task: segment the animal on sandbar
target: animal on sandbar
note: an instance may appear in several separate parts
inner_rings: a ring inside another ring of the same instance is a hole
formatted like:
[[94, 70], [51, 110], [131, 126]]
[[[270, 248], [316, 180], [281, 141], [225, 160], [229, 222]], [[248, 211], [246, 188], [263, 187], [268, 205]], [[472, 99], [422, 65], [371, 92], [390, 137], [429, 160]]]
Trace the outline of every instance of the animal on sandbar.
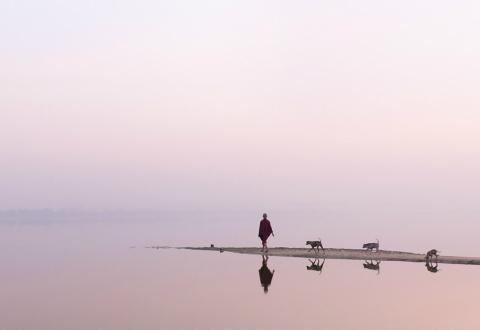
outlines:
[[325, 262], [325, 258], [320, 265], [318, 257], [313, 261], [309, 259], [307, 260], [309, 260], [311, 264], [309, 267], [308, 265], [306, 266], [307, 270], [311, 270], [320, 272], [321, 273]]
[[426, 254], [425, 258], [427, 262], [432, 260], [432, 259], [435, 255], [436, 261], [438, 258], [438, 253], [441, 252], [435, 249], [431, 249], [433, 250], [428, 251]]
[[[425, 265], [428, 271], [431, 272], [435, 273], [439, 271], [438, 266], [438, 255], [440, 251], [436, 250], [437, 249], [432, 249], [427, 252], [425, 256], [425, 260], [426, 264]], [[435, 257], [435, 265], [433, 265], [433, 257]]]
[[310, 245], [311, 247], [310, 251], [309, 249], [308, 252], [309, 252], [313, 250], [317, 253], [319, 252], [320, 248], [324, 251], [324, 248], [320, 239], [316, 241], [306, 241], [306, 245]]
[[376, 243], [367, 243], [363, 244], [363, 248], [369, 251], [373, 251], [373, 249], [375, 249], [377, 253], [379, 249], [379, 241], [377, 238], [376, 242], [377, 241]]

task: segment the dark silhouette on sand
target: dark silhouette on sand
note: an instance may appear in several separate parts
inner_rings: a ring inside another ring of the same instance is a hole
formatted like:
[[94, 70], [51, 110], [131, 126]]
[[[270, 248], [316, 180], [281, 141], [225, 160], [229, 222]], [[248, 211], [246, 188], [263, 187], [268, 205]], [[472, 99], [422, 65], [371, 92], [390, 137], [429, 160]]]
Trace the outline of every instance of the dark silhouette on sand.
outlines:
[[268, 252], [267, 241], [270, 235], [274, 236], [270, 221], [267, 219], [267, 215], [268, 214], [264, 213], [263, 218], [260, 222], [259, 229], [259, 233], [258, 235], [262, 242], [262, 251], [264, 252]]

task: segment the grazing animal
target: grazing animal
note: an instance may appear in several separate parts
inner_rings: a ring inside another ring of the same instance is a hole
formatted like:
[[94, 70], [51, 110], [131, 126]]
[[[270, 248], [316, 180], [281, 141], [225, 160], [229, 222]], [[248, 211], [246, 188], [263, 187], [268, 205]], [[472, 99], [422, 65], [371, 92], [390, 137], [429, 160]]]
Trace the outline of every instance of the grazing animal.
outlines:
[[309, 259], [309, 260], [311, 263], [311, 265], [309, 267], [308, 265], [306, 266], [307, 270], [311, 270], [320, 272], [321, 273], [325, 262], [325, 258], [320, 265], [319, 260], [318, 258], [313, 261]]
[[373, 249], [375, 249], [377, 253], [379, 249], [379, 241], [378, 238], [376, 243], [367, 243], [363, 244], [363, 248], [368, 250], [369, 251], [373, 251]]
[[312, 251], [313, 249], [317, 254], [321, 248], [323, 252], [324, 250], [321, 240], [320, 239], [317, 241], [306, 241], [306, 245], [310, 245], [311, 247], [311, 248], [308, 252]]
[[441, 252], [435, 249], [433, 249], [427, 252], [425, 257], [427, 262], [432, 260], [432, 259], [434, 255], [437, 260], [438, 258], [438, 253]]
[[364, 269], [377, 270], [377, 276], [380, 272], [380, 261], [378, 260], [377, 259], [374, 263], [373, 260], [365, 260], [363, 264]]

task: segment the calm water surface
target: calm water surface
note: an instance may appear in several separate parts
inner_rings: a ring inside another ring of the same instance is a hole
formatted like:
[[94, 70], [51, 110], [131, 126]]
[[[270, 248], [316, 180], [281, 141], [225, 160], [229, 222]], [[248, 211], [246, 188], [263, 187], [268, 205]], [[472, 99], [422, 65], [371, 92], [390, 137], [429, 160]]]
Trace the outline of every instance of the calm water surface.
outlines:
[[0, 225], [0, 256], [2, 264], [0, 275], [0, 329], [196, 329], [466, 329], [480, 329], [478, 310], [480, 298], [480, 267], [443, 265], [437, 273], [428, 272], [423, 264], [384, 262], [380, 263], [380, 271], [364, 268], [361, 261], [326, 260], [320, 273], [306, 259], [271, 257], [265, 264], [260, 256], [170, 249], [166, 250], [146, 249], [145, 245], [164, 242], [157, 237], [167, 234], [168, 227], [157, 222], [69, 222], [28, 224], [10, 223]]

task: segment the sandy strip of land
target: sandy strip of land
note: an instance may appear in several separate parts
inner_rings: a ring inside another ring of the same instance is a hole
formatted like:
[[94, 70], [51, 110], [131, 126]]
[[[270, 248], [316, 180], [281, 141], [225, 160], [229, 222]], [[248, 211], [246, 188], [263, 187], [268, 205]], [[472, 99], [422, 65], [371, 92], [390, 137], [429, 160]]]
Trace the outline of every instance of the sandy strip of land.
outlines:
[[[406, 252], [381, 250], [374, 252], [357, 249], [346, 249], [326, 248], [323, 252], [321, 249], [318, 253], [311, 251], [307, 248], [298, 248], [276, 247], [274, 248], [269, 248], [268, 255], [273, 256], [291, 257], [312, 258], [339, 259], [364, 260], [400, 261], [407, 262], [425, 262], [425, 254], [412, 253]], [[238, 253], [243, 254], [255, 254], [262, 255], [261, 249], [257, 247], [181, 247], [180, 249]], [[439, 255], [437, 262], [440, 263], [455, 264], [480, 265], [480, 257], [469, 257], [447, 256]]]

